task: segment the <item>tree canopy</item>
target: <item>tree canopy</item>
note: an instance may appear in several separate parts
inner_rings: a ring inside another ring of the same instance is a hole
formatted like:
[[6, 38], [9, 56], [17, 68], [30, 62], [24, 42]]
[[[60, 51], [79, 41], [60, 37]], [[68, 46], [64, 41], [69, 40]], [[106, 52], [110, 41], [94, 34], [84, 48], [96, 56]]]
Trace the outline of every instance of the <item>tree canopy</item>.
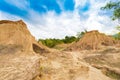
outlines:
[[[110, 0], [110, 2], [105, 5], [105, 6], [100, 9], [105, 10], [111, 10], [112, 12], [112, 20], [114, 20], [118, 19], [119, 24], [120, 23], [120, 1], [112, 2]], [[120, 32], [116, 33], [118, 34], [113, 35], [114, 38], [120, 40]], [[120, 31], [120, 25], [119, 25], [115, 28], [119, 31]]]
[[63, 39], [54, 39], [56, 38], [52, 39], [53, 38], [45, 39], [39, 39], [38, 42], [42, 42], [42, 44], [51, 48], [59, 44], [63, 44], [62, 43], [66, 44], [71, 43], [75, 41], [76, 41], [77, 38], [74, 36], [65, 36], [65, 38]]
[[115, 2], [111, 2], [110, 0], [110, 2], [105, 5], [105, 6], [100, 9], [105, 10], [112, 10], [113, 11], [112, 15], [112, 19], [115, 20], [117, 19], [120, 20], [120, 1]]
[[84, 31], [80, 32], [78, 32], [76, 36], [66, 36], [62, 39], [54, 39], [56, 38], [52, 39], [53, 38], [45, 39], [39, 39], [38, 42], [40, 42], [44, 45], [49, 47], [52, 48], [59, 44], [64, 44], [62, 43], [67, 44], [74, 42], [75, 41], [76, 42], [80, 40], [78, 39], [80, 39], [85, 35], [83, 34], [87, 33], [87, 32], [86, 28]]

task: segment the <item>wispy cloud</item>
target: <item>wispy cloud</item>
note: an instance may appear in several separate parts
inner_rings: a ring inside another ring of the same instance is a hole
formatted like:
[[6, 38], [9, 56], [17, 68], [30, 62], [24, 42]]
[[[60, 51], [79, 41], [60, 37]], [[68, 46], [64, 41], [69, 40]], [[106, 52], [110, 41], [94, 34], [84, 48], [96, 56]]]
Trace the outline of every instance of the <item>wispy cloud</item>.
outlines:
[[23, 2], [19, 2], [22, 0], [0, 0], [0, 19], [4, 19], [15, 20], [22, 19], [27, 23], [28, 27], [31, 32], [37, 39], [40, 38], [62, 38], [67, 35], [76, 35], [76, 33], [85, 30], [83, 29], [91, 30], [96, 29], [102, 32], [104, 32], [110, 34], [111, 34], [114, 29], [114, 26], [118, 23], [111, 21], [111, 19], [109, 17], [110, 15], [100, 10], [100, 7], [104, 6], [109, 0], [69, 0], [46, 0], [48, 1], [42, 0], [24, 0]]
[[13, 5], [22, 10], [24, 10], [28, 9], [29, 4], [27, 0], [22, 0], [24, 1], [18, 0], [3, 0], [8, 4]]
[[80, 12], [81, 13], [85, 13], [83, 12], [89, 11], [89, 10], [91, 6], [90, 0], [87, 1], [83, 4], [78, 6], [80, 7], [78, 7]]

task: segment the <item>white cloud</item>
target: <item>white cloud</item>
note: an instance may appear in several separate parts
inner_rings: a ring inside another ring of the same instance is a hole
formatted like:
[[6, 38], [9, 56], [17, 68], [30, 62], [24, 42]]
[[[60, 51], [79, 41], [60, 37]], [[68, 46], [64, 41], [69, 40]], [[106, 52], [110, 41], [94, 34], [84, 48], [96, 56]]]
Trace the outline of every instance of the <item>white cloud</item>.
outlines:
[[[83, 29], [92, 30], [96, 29], [100, 31], [100, 32], [104, 32], [108, 34], [109, 34], [113, 33], [114, 29], [114, 27], [116, 24], [116, 22], [111, 21], [109, 17], [104, 15], [102, 16], [97, 13], [100, 11], [100, 7], [105, 5], [104, 4], [109, 0], [106, 0], [105, 2], [102, 0], [101, 2], [96, 0], [90, 0], [91, 4], [90, 10], [84, 13], [85, 14], [89, 15], [90, 16], [86, 19], [81, 19], [84, 17], [80, 15], [79, 16], [78, 10], [79, 9], [77, 9], [79, 5], [84, 5], [85, 3], [85, 1], [83, 0], [75, 0], [76, 2], [75, 8], [74, 12], [63, 12], [59, 15], [58, 15], [53, 11], [49, 11], [48, 13], [41, 15], [38, 13], [32, 10], [29, 10], [29, 20], [25, 20], [31, 33], [37, 38], [35, 39], [44, 38], [62, 38], [66, 36], [67, 35], [76, 35], [78, 31], [79, 32], [85, 30]], [[6, 19], [17, 20], [21, 18], [16, 16], [15, 16], [2, 12], [0, 12], [0, 19]], [[61, 0], [57, 1], [59, 2]], [[59, 5], [61, 4], [62, 5], [60, 2]]]
[[64, 4], [65, 0], [58, 0], [56, 1], [58, 5], [59, 5], [61, 10], [64, 10]]
[[0, 20], [13, 20], [13, 21], [21, 19], [20, 17], [13, 15], [10, 14], [5, 12], [0, 11]]
[[78, 8], [78, 6], [84, 6], [87, 1], [90, 1], [88, 0], [75, 0], [75, 8]]
[[[67, 35], [72, 35], [70, 36], [75, 35], [76, 35], [76, 33], [82, 30], [80, 26], [81, 26], [79, 14], [75, 13], [67, 12], [68, 13], [64, 12], [60, 15], [57, 15], [53, 12], [48, 12], [47, 14], [42, 16], [38, 15], [37, 15], [33, 17], [37, 17], [37, 21], [38, 21], [40, 22], [36, 24], [38, 25], [31, 26], [33, 25], [29, 26], [31, 27], [30, 29], [33, 35], [35, 35], [38, 39], [39, 37], [44, 38], [52, 38], [50, 37], [55, 38], [62, 38]], [[43, 23], [40, 23], [41, 22]]]
[[23, 9], [27, 9], [27, 6], [30, 4], [26, 1], [28, 0], [5, 0], [7, 3], [15, 6], [19, 8], [25, 10]]
[[[112, 21], [109, 16], [104, 15], [100, 15], [99, 12], [103, 12], [99, 9], [106, 4], [109, 0], [90, 0], [91, 6], [90, 5], [90, 10], [82, 14], [85, 14], [89, 16], [88, 19], [81, 20], [83, 21], [80, 23], [84, 25], [82, 26], [86, 28], [84, 29], [91, 30], [99, 30], [100, 32], [104, 32], [108, 34], [112, 34], [114, 30], [115, 25], [116, 27], [117, 22], [116, 21]], [[80, 5], [80, 6], [85, 4], [85, 1], [77, 0], [76, 0], [76, 4], [77, 2], [76, 7]], [[80, 19], [82, 19], [83, 16], [81, 14], [80, 18], [81, 17]]]

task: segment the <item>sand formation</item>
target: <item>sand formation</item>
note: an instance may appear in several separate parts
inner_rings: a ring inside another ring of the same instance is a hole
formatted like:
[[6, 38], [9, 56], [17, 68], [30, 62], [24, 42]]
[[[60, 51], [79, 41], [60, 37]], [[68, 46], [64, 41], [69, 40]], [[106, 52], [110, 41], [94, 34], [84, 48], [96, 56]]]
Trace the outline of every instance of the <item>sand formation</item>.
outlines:
[[39, 75], [40, 61], [40, 59], [38, 55], [34, 53], [43, 53], [48, 52], [48, 49], [41, 44], [38, 44], [34, 37], [31, 34], [28, 30], [26, 25], [22, 20], [18, 21], [13, 21], [4, 20], [0, 21], [0, 80], [31, 80], [38, 75]]
[[[79, 57], [79, 54], [71, 53], [65, 53], [57, 51], [54, 50], [54, 51], [47, 54], [40, 55], [36, 54], [30, 54], [29, 56], [29, 53], [37, 52], [42, 53], [44, 53], [49, 50], [41, 44], [39, 45], [35, 39], [30, 33], [27, 28], [25, 23], [22, 21], [14, 21], [16, 22], [11, 21], [3, 20], [5, 21], [0, 21], [0, 80], [111, 80], [111, 79], [102, 74], [102, 72], [81, 61]], [[12, 54], [14, 53], [18, 53], [18, 50], [20, 54]], [[25, 53], [23, 54], [20, 53]], [[40, 70], [41, 68], [41, 72]]]
[[41, 43], [41, 45], [37, 43], [37, 41], [35, 39], [28, 30], [26, 25], [22, 20], [16, 21], [1, 20], [0, 23], [0, 45], [5, 46], [5, 45], [8, 46], [16, 46], [20, 48], [22, 52], [28, 52], [32, 51], [42, 53], [42, 52], [46, 52], [47, 50]]
[[113, 38], [102, 33], [100, 33], [96, 30], [92, 30], [94, 31], [90, 31], [85, 34], [79, 41], [74, 43], [67, 48], [67, 50], [96, 50], [100, 49], [104, 46], [113, 46], [119, 43]]

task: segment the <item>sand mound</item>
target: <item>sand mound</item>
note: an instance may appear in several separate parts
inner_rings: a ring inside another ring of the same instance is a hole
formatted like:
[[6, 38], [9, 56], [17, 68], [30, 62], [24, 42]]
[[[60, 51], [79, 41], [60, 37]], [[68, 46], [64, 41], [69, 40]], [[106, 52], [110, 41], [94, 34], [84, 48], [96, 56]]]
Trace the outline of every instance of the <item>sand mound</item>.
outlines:
[[[1, 21], [0, 22], [0, 46], [8, 47], [8, 45], [11, 46], [9, 45], [15, 46], [19, 46], [19, 50], [20, 48], [22, 52], [27, 52], [32, 51], [41, 53], [49, 51], [41, 44], [41, 45], [37, 43], [37, 41], [35, 39], [28, 30], [26, 25], [22, 20], [18, 21], [13, 21], [3, 20]], [[3, 48], [2, 50], [4, 50]]]
[[25, 23], [22, 20], [13, 22], [15, 21], [2, 20], [1, 22], [0, 20], [0, 80], [31, 80], [38, 75], [39, 75], [40, 59], [38, 55], [33, 53], [37, 52], [42, 53], [46, 52], [47, 50], [43, 45], [39, 45], [35, 39], [30, 33], [27, 28]]
[[94, 31], [87, 32], [79, 41], [74, 43], [71, 45], [70, 44], [70, 48], [69, 46], [67, 50], [95, 50], [99, 49], [104, 46], [113, 46], [117, 44], [117, 40], [116, 42], [113, 38], [102, 33], [100, 33], [96, 30], [92, 30]]

